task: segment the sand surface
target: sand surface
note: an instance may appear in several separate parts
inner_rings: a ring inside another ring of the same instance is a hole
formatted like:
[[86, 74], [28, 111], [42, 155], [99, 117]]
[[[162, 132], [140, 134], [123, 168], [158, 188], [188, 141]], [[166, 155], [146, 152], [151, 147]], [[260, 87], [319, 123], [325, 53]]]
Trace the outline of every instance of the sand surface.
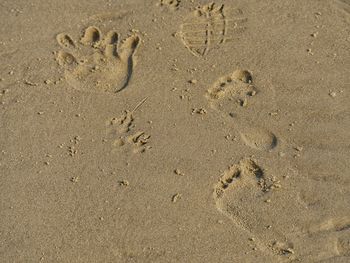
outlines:
[[224, 0], [213, 3], [199, 0], [0, 0], [0, 262], [163, 262], [350, 262], [350, 0]]

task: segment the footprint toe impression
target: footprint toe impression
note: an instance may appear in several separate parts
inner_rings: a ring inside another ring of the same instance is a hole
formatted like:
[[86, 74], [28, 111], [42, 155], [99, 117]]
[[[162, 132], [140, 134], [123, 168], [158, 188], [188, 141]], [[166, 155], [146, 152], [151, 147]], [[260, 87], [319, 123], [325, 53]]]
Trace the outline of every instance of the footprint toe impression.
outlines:
[[[260, 167], [255, 160], [248, 158], [244, 158], [239, 162], [228, 167], [222, 174], [219, 180], [214, 186], [213, 196], [217, 210], [231, 220], [236, 226], [246, 231], [250, 236], [254, 237], [256, 246], [265, 253], [271, 255], [278, 255], [293, 245], [285, 238], [283, 233], [277, 227], [271, 230], [266, 227], [270, 224], [271, 215], [264, 205], [264, 200], [266, 200], [267, 196], [271, 196], [271, 192], [274, 187], [270, 177], [265, 174], [265, 170]], [[278, 248], [272, 246], [277, 241], [279, 241]]]
[[120, 44], [120, 38], [118, 33], [114, 31], [110, 31], [104, 36], [99, 28], [90, 25], [84, 32], [78, 44], [68, 35], [63, 33], [57, 35], [56, 40], [62, 49], [57, 54], [56, 58], [58, 63], [64, 70], [64, 74], [67, 81], [73, 88], [83, 91], [92, 92], [108, 92], [115, 93], [120, 91], [128, 86], [134, 67], [133, 56], [138, 47], [140, 40], [138, 36], [134, 35], [127, 38]]
[[[259, 95], [263, 93], [257, 88], [253, 82], [253, 77], [251, 71], [240, 69], [236, 69], [230, 74], [224, 75], [218, 78], [208, 89], [206, 93], [206, 96], [212, 108], [227, 117], [230, 116], [231, 121], [235, 124], [243, 142], [249, 147], [255, 150], [264, 151], [271, 151], [278, 145], [278, 139], [276, 135], [268, 129], [263, 127], [267, 125], [264, 120], [263, 122], [255, 112], [261, 111], [263, 105], [256, 103], [258, 99]], [[253, 117], [248, 118], [249, 114]]]

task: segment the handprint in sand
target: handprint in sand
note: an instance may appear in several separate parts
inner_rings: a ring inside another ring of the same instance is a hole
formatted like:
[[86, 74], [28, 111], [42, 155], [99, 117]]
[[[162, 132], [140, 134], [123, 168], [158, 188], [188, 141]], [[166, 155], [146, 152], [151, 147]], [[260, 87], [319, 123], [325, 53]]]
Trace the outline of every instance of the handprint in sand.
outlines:
[[58, 63], [64, 70], [65, 78], [72, 87], [82, 91], [95, 92], [108, 92], [115, 93], [120, 91], [127, 87], [131, 78], [134, 66], [134, 61], [133, 57], [136, 51], [140, 41], [139, 36], [133, 35], [125, 39], [120, 44], [119, 34], [114, 31], [109, 31], [104, 37], [98, 28], [94, 26], [86, 28], [82, 37], [79, 42], [74, 41], [68, 34], [62, 33], [57, 35], [57, 42], [62, 48], [57, 54], [56, 58]]

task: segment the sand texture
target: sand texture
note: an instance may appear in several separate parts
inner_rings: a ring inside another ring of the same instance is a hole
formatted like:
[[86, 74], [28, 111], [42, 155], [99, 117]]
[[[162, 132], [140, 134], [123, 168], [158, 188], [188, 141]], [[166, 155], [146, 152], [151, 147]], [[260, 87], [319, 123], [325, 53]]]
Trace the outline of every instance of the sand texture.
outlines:
[[275, 262], [336, 263], [350, 262], [350, 0], [223, 0], [215, 2], [200, 0], [0, 0], [0, 262], [82, 262], [161, 262], [224, 262], [271, 263]]

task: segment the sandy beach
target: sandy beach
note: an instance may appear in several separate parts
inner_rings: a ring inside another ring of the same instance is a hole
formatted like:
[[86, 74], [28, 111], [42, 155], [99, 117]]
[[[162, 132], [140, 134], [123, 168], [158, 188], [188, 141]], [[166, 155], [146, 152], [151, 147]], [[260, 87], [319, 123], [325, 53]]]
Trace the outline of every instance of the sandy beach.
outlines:
[[32, 0], [0, 0], [0, 262], [141, 262], [272, 263], [276, 262], [343, 263], [350, 261], [350, 0], [223, 0], [214, 2], [198, 0]]

